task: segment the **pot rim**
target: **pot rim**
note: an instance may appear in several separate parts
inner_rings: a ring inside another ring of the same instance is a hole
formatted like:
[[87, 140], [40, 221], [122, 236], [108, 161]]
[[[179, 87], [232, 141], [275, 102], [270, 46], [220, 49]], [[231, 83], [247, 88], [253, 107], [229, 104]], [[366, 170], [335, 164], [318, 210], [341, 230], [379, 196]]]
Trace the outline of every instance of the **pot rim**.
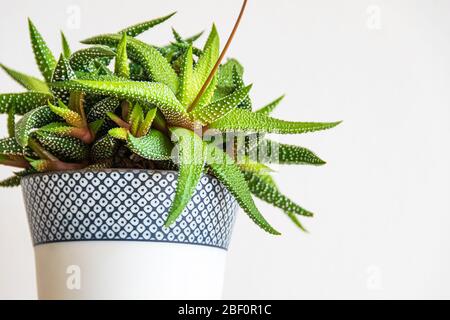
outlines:
[[[22, 177], [21, 176], [22, 180], [37, 176], [42, 176], [54, 174], [62, 174], [66, 173], [70, 174], [75, 173], [97, 173], [102, 172], [106, 173], [117, 172], [171, 172], [178, 176], [179, 172], [175, 170], [156, 169], [122, 168], [113, 168], [97, 169], [93, 168], [93, 169], [86, 168], [84, 169], [78, 169], [70, 170], [58, 171], [38, 172], [26, 175]], [[215, 179], [219, 179], [218, 178], [208, 173], [204, 172], [203, 175], [205, 175]], [[218, 181], [221, 183], [223, 182]]]

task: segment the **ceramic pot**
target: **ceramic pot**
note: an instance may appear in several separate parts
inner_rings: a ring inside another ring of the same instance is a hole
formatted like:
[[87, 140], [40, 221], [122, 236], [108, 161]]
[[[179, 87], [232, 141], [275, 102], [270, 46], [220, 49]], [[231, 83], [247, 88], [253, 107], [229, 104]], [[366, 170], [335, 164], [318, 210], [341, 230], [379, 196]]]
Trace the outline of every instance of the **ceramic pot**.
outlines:
[[226, 253], [229, 244], [237, 208], [236, 200], [217, 179], [204, 174], [190, 202], [175, 224], [168, 228], [163, 226], [175, 193], [178, 174], [172, 171], [130, 170], [112, 170], [59, 172], [31, 175], [23, 178], [21, 183], [35, 252], [38, 298], [43, 299], [220, 299], [222, 294]]

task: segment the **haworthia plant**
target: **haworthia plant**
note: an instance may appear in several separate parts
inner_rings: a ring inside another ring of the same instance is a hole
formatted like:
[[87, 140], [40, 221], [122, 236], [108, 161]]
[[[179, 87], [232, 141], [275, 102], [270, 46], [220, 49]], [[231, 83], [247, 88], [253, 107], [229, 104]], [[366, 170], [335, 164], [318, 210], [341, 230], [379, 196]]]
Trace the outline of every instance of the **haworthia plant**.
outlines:
[[[280, 192], [272, 176], [271, 164], [308, 165], [324, 165], [324, 161], [311, 151], [303, 147], [278, 143], [266, 138], [266, 134], [301, 134], [335, 127], [340, 122], [293, 122], [271, 117], [271, 113], [281, 102], [281, 97], [254, 112], [250, 92], [252, 86], [244, 81], [244, 67], [234, 58], [222, 63], [225, 52], [220, 55], [220, 42], [218, 30], [214, 24], [203, 46], [196, 44], [202, 33], [186, 38], [172, 28], [173, 39], [165, 47], [149, 44], [134, 38], [171, 18], [173, 14], [127, 27], [118, 32], [92, 37], [82, 42], [88, 46], [72, 53], [66, 37], [61, 32], [61, 52], [57, 60], [33, 23], [29, 21], [30, 40], [37, 65], [43, 77], [39, 79], [0, 64], [2, 69], [24, 88], [26, 92], [0, 94], [0, 113], [7, 115], [8, 137], [0, 140], [0, 163], [24, 170], [0, 182], [0, 186], [10, 187], [19, 185], [21, 177], [38, 172], [59, 170], [121, 168], [143, 168], [179, 170], [176, 192], [165, 226], [170, 228], [186, 208], [203, 174], [212, 174], [225, 185], [249, 217], [261, 228], [271, 234], [279, 234], [256, 207], [253, 195], [279, 208], [300, 228], [304, 229], [298, 218], [313, 215]], [[224, 47], [228, 48], [238, 24]]]

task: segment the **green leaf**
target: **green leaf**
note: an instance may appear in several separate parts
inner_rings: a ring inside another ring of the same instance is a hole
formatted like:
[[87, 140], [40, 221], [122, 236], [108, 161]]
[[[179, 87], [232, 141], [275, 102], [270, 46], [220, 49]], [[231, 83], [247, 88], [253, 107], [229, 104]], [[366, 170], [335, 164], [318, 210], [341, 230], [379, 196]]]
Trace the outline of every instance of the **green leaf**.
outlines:
[[256, 173], [264, 173], [270, 172], [274, 171], [264, 164], [254, 161], [251, 158], [247, 157], [242, 158], [244, 159], [239, 159], [237, 160], [239, 167], [243, 170]]
[[15, 133], [15, 108], [14, 106], [10, 106], [8, 111], [7, 122], [8, 133], [10, 137], [14, 137]]
[[37, 92], [31, 92], [18, 93], [0, 94], [0, 113], [7, 113], [10, 107], [13, 106], [17, 115], [22, 115], [40, 106], [47, 104], [47, 102], [53, 100], [53, 96], [49, 93]]
[[308, 230], [304, 227], [300, 221], [299, 222], [298, 216], [291, 212], [285, 212], [291, 221], [301, 230], [306, 233], [308, 233]]
[[21, 177], [16, 175], [10, 177], [0, 181], [0, 187], [15, 187], [20, 186]]
[[43, 81], [39, 79], [25, 74], [9, 68], [2, 64], [0, 64], [0, 66], [8, 75], [25, 88], [32, 91], [43, 92], [48, 93], [50, 92], [48, 87], [46, 83]]
[[130, 79], [136, 81], [147, 81], [148, 79], [146, 75], [143, 67], [139, 64], [134, 62], [130, 62], [129, 64], [130, 70]]
[[208, 87], [203, 94], [200, 99], [197, 105], [197, 107], [202, 107], [211, 103], [211, 101], [213, 98], [217, 88], [218, 81], [218, 77], [219, 76], [215, 75], [212, 80]]
[[63, 136], [70, 136], [71, 133], [73, 129], [73, 127], [66, 124], [67, 123], [61, 122], [53, 122], [41, 127], [38, 130], [52, 133], [57, 134]]
[[290, 145], [286, 144], [281, 144], [277, 142], [269, 140], [263, 140], [260, 144], [258, 148], [258, 160], [267, 163], [290, 164], [315, 165], [317, 166], [326, 164], [326, 162], [321, 159], [310, 150], [299, 146]]
[[15, 138], [9, 137], [11, 138], [8, 138], [0, 139], [0, 155], [13, 156], [22, 156], [23, 154], [23, 149], [21, 145], [16, 142]]
[[[307, 228], [306, 230], [300, 221], [299, 221], [298, 217], [299, 216], [294, 213], [289, 211], [284, 211], [284, 212], [293, 223], [302, 231], [307, 233], [308, 232]], [[260, 173], [256, 176], [260, 179], [265, 183], [274, 188], [278, 191], [278, 188], [275, 182], [272, 177], [269, 173]], [[257, 196], [256, 193], [255, 196]]]
[[105, 135], [94, 143], [91, 149], [91, 159], [95, 162], [97, 162], [112, 158], [114, 155], [116, 151], [118, 145], [117, 140], [112, 137], [108, 135]]
[[[75, 72], [72, 69], [68, 60], [62, 55], [61, 55], [55, 68], [54, 72], [52, 76], [52, 82], [62, 81], [66, 81], [71, 80], [76, 78]], [[61, 100], [65, 103], [69, 102], [70, 95], [70, 91], [57, 88], [52, 88], [51, 90], [55, 96], [57, 98]]]
[[139, 137], [147, 135], [150, 130], [151, 126], [152, 125], [157, 113], [157, 108], [152, 108], [152, 109], [148, 111], [138, 130], [137, 135]]
[[40, 70], [46, 81], [50, 82], [54, 70], [56, 65], [56, 61], [51, 51], [48, 47], [41, 35], [33, 24], [30, 19], [28, 19], [29, 25], [29, 29], [32, 46], [37, 64]]
[[192, 111], [192, 115], [196, 121], [198, 121], [204, 125], [216, 122], [219, 119], [225, 116], [238, 106], [247, 96], [252, 86], [250, 85], [222, 99], [215, 101], [208, 105], [204, 106], [198, 106]]
[[115, 74], [120, 77], [127, 78], [127, 80], [130, 76], [130, 72], [127, 53], [127, 37], [126, 33], [124, 33], [118, 45], [115, 66]]
[[285, 97], [285, 95], [283, 95], [281, 96], [267, 105], [256, 111], [256, 113], [262, 114], [265, 115], [270, 115], [276, 108], [279, 104]]
[[50, 110], [65, 120], [69, 125], [80, 128], [84, 126], [84, 122], [82, 118], [78, 113], [71, 110], [66, 106], [63, 105], [65, 104], [60, 103], [58, 107], [50, 103], [49, 106]]
[[63, 51], [63, 56], [67, 59], [69, 59], [71, 55], [71, 50], [68, 42], [66, 38], [64, 33], [61, 30], [61, 39]]
[[171, 14], [158, 18], [141, 23], [128, 27], [118, 32], [121, 34], [125, 34], [132, 37], [135, 37], [152, 28], [164, 22], [177, 13], [175, 12], [171, 13]]
[[202, 36], [204, 32], [202, 31], [192, 36], [185, 39], [183, 40], [186, 42], [190, 44], [191, 44], [197, 40]]
[[129, 133], [127, 129], [119, 127], [117, 128], [113, 128], [108, 131], [108, 133], [111, 137], [116, 139], [121, 140], [127, 141]]
[[70, 137], [63, 137], [56, 134], [51, 133], [43, 131], [37, 131], [36, 136], [38, 141], [46, 150], [54, 155], [59, 159], [63, 161], [73, 161], [78, 162], [87, 159], [89, 150], [87, 146], [80, 140], [76, 138]]
[[107, 119], [107, 113], [110, 112], [115, 112], [120, 105], [120, 100], [114, 97], [109, 97], [101, 100], [89, 109], [87, 113], [87, 119], [91, 122], [100, 119]]
[[194, 91], [193, 80], [193, 63], [192, 46], [189, 46], [188, 50], [185, 53], [183, 57], [182, 62], [180, 76], [180, 86], [179, 91], [177, 95], [178, 99], [183, 106], [188, 106], [195, 98], [196, 92]]
[[175, 41], [182, 43], [184, 42], [184, 41], [180, 34], [172, 27], [172, 33], [174, 37]]
[[233, 78], [233, 73], [235, 69], [238, 74], [242, 78], [244, 70], [241, 64], [235, 59], [228, 59], [228, 61], [220, 66], [218, 74], [218, 84], [217, 89], [215, 93], [215, 100], [220, 99], [230, 94], [235, 90]]
[[277, 187], [268, 182], [261, 178], [256, 174], [249, 172], [245, 172], [244, 175], [247, 182], [250, 190], [254, 195], [263, 200], [286, 212], [289, 212], [304, 216], [311, 217], [314, 215], [307, 210], [301, 207], [285, 196], [279, 191]]
[[281, 234], [273, 228], [265, 219], [258, 210], [253, 200], [248, 186], [242, 173], [239, 168], [229, 156], [220, 149], [210, 144], [206, 145], [207, 155], [206, 162], [213, 173], [227, 188], [233, 195], [241, 207], [249, 216], [254, 222], [264, 230], [275, 235]]
[[215, 129], [226, 132], [227, 131], [239, 131], [250, 132], [267, 133], [290, 134], [298, 134], [329, 129], [338, 125], [342, 122], [321, 123], [313, 122], [293, 122], [276, 119], [260, 114], [241, 109], [235, 109], [209, 126], [211, 129]]
[[[152, 81], [162, 83], [166, 85], [175, 93], [178, 91], [178, 77], [168, 61], [153, 47], [143, 42], [133, 38], [127, 38], [127, 53], [130, 59], [140, 64], [145, 70]], [[111, 46], [117, 46], [122, 38], [121, 34], [114, 34], [110, 35], [103, 35], [95, 37], [82, 41], [85, 44], [99, 44]]]
[[[234, 90], [240, 90], [245, 87], [245, 85], [241, 75], [239, 73], [236, 66], [234, 66], [233, 71], [233, 76]], [[251, 111], [252, 109], [252, 104], [249, 96], [247, 95], [241, 102], [238, 107], [246, 110]]]
[[104, 124], [105, 121], [103, 119], [99, 119], [89, 123], [88, 125], [90, 130], [94, 136], [97, 135], [98, 132]]
[[140, 138], [136, 138], [132, 135], [128, 135], [128, 143], [127, 145], [130, 150], [143, 158], [150, 160], [170, 160], [171, 158], [172, 145], [170, 141], [164, 134], [159, 131], [152, 129], [148, 135]]
[[166, 221], [165, 226], [168, 227], [174, 223], [183, 211], [191, 199], [201, 178], [205, 162], [205, 153], [203, 150], [203, 142], [201, 138], [192, 131], [182, 128], [171, 128], [171, 132], [177, 140], [176, 146], [178, 153], [178, 157], [179, 173], [175, 196]]
[[131, 131], [132, 134], [136, 136], [141, 123], [144, 119], [144, 114], [142, 108], [139, 104], [134, 104], [130, 115]]
[[160, 83], [139, 82], [131, 81], [102, 81], [80, 80], [72, 80], [74, 81], [51, 83], [54, 86], [70, 90], [81, 91], [88, 93], [100, 95], [108, 95], [127, 100], [153, 104], [157, 106], [162, 112], [170, 124], [174, 126], [186, 126], [192, 124], [189, 116], [182, 105], [176, 98], [172, 91], [166, 86]]
[[15, 136], [17, 141], [22, 147], [26, 147], [31, 133], [37, 128], [39, 128], [52, 122], [58, 121], [59, 117], [57, 117], [55, 113], [52, 112], [48, 106], [41, 106], [31, 111], [26, 114], [17, 122], [16, 127], [16, 131]]
[[207, 79], [214, 66], [219, 58], [220, 42], [216, 27], [214, 24], [207, 41], [204, 47], [203, 53], [199, 59], [194, 69], [194, 81], [193, 83], [195, 87], [194, 92], [198, 93]]
[[92, 72], [94, 68], [93, 67], [93, 61], [102, 58], [112, 58], [116, 56], [115, 52], [110, 49], [106, 47], [97, 46], [79, 50], [72, 54], [69, 61], [72, 68], [77, 71]]

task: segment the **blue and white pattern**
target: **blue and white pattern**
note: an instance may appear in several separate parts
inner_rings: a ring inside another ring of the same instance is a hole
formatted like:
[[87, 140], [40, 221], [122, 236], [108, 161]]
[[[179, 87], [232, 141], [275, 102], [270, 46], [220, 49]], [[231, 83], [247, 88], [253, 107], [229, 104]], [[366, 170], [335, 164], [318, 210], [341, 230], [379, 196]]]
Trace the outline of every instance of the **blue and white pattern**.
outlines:
[[235, 199], [217, 179], [208, 175], [203, 176], [192, 199], [174, 225], [169, 228], [163, 226], [168, 215], [168, 211], [174, 198], [177, 181], [177, 173], [172, 171], [132, 170], [111, 170], [60, 172], [30, 175], [22, 179], [22, 187], [34, 245], [49, 243], [53, 242], [107, 240], [168, 242], [204, 245], [227, 249], [229, 244], [237, 207]]

